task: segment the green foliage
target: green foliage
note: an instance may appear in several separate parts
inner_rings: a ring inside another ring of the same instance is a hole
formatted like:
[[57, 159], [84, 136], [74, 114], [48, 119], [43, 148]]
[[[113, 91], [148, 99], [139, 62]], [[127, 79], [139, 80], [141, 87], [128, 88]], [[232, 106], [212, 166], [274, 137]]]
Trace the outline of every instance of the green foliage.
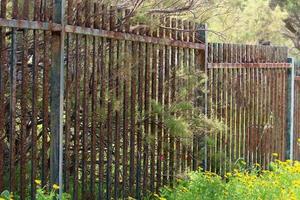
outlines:
[[[40, 187], [41, 181], [39, 180], [35, 180], [35, 182], [37, 185], [36, 196], [36, 200], [58, 200], [59, 198], [58, 192], [59, 186], [55, 184], [52, 186], [52, 190], [47, 192], [46, 187]], [[0, 195], [0, 200], [19, 200], [20, 198], [18, 195], [11, 193], [7, 190], [4, 190]], [[70, 200], [71, 198], [71, 196], [69, 194], [65, 193], [63, 193], [62, 198], [62, 200]], [[31, 197], [27, 197], [26, 200], [28, 199], [29, 200], [30, 198]]]
[[174, 199], [187, 200], [195, 200], [199, 199], [204, 200], [259, 200], [257, 199], [266, 200], [277, 200], [288, 199], [293, 200], [300, 199], [300, 163], [296, 161], [294, 162], [290, 161], [282, 162], [278, 160], [270, 164], [270, 170], [261, 170], [257, 163], [251, 170], [246, 170], [241, 167], [240, 170], [235, 169], [232, 173], [228, 173], [223, 177], [219, 176], [215, 173], [198, 171], [189, 173], [188, 178], [184, 180], [178, 180], [176, 187], [172, 189], [168, 187], [163, 188], [161, 191], [161, 196], [154, 195], [153, 198], [162, 200], [166, 199], [170, 200]]
[[259, 40], [267, 40], [272, 42], [272, 44], [281, 45], [290, 44], [283, 36], [280, 31], [284, 29], [283, 19], [287, 16], [287, 13], [281, 10], [278, 6], [273, 9], [269, 8], [269, 0], [230, 0], [225, 2], [222, 7], [220, 13], [225, 13], [227, 10], [227, 14], [220, 14], [215, 17], [208, 19], [209, 29], [222, 33], [223, 37], [218, 36], [212, 32], [209, 36], [209, 40], [213, 41], [217, 41], [238, 43], [242, 43], [257, 44]]
[[10, 200], [14, 198], [13, 194], [11, 193], [7, 190], [3, 191], [0, 195], [0, 200]]
[[222, 121], [215, 118], [209, 118], [204, 115], [202, 107], [196, 103], [205, 94], [203, 90], [206, 79], [206, 77], [200, 72], [181, 70], [176, 71], [176, 87], [178, 92], [176, 94], [176, 100], [169, 105], [167, 107], [163, 105], [156, 101], [151, 101], [151, 105], [152, 111], [149, 116], [162, 116], [163, 120], [162, 123], [163, 127], [169, 131], [169, 133], [175, 136], [187, 139], [186, 144], [191, 144], [188, 140], [192, 139], [194, 135], [203, 135], [215, 134], [226, 128]]

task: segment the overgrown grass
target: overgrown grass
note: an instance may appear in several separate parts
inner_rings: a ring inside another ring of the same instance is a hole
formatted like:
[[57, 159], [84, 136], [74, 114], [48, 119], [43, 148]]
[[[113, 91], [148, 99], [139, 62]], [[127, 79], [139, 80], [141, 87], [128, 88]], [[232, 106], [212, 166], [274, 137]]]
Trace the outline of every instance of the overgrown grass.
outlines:
[[178, 184], [173, 189], [166, 187], [161, 190], [161, 196], [154, 195], [156, 199], [165, 200], [165, 199], [170, 200], [176, 199], [177, 200], [293, 200], [300, 199], [300, 162], [287, 161], [283, 162], [277, 160], [269, 165], [270, 170], [261, 170], [258, 164], [254, 170], [236, 170], [231, 173], [227, 173], [225, 177], [218, 176], [217, 174], [209, 172], [197, 171], [189, 173], [187, 180], [178, 180]]

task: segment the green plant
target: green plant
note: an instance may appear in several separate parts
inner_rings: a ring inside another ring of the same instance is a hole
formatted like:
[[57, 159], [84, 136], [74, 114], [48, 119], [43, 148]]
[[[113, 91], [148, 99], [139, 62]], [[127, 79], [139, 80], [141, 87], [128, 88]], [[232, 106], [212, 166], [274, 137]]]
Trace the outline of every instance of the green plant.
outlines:
[[8, 200], [17, 199], [19, 198], [14, 198], [14, 197], [13, 193], [11, 193], [7, 190], [3, 191], [0, 195], [0, 200]]
[[288, 161], [284, 162], [277, 160], [269, 165], [270, 170], [262, 170], [258, 164], [255, 164], [251, 170], [241, 169], [230, 172], [223, 177], [211, 172], [204, 172], [200, 170], [190, 173], [187, 179], [183, 180], [178, 180], [177, 184], [174, 188], [166, 187], [161, 190], [161, 196], [152, 197], [155, 199], [165, 199], [170, 200], [174, 199], [187, 200], [241, 200], [239, 199], [248, 200], [279, 200], [286, 199], [293, 200], [300, 199], [300, 162]]
[[[41, 187], [41, 181], [39, 180], [35, 180], [36, 186], [37, 184], [36, 196], [36, 200], [50, 200], [59, 199], [59, 196], [57, 192], [59, 190], [59, 186], [55, 184], [53, 185], [51, 190], [49, 191], [46, 190], [46, 187]], [[0, 200], [18, 200], [20, 199], [18, 195], [11, 193], [7, 190], [4, 190], [0, 195]], [[71, 198], [71, 196], [69, 194], [65, 193], [63, 193], [62, 198], [62, 200], [70, 200]], [[31, 198], [29, 197], [25, 199], [29, 199], [28, 200]]]

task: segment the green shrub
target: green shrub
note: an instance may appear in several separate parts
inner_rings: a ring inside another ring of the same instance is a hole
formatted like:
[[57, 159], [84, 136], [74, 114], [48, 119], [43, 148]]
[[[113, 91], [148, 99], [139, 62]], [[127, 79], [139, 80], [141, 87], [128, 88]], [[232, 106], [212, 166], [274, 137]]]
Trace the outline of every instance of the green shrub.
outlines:
[[250, 171], [242, 170], [236, 170], [231, 173], [227, 173], [224, 177], [219, 176], [215, 173], [198, 171], [191, 172], [186, 180], [178, 180], [176, 187], [172, 189], [168, 187], [163, 188], [161, 191], [161, 196], [154, 195], [156, 199], [165, 200], [163, 199], [172, 200], [174, 199], [179, 200], [253, 200], [286, 200], [284, 199], [293, 200], [300, 199], [300, 162], [295, 161], [295, 162], [290, 161], [282, 162], [278, 160], [270, 164], [270, 170], [260, 170], [258, 164], [255, 169]]
[[[47, 191], [46, 188], [47, 187], [42, 187], [40, 186], [41, 182], [40, 180], [35, 180], [35, 182], [37, 185], [36, 196], [36, 200], [50, 200], [59, 199], [59, 197], [57, 191], [59, 188], [59, 186], [55, 184], [52, 187], [51, 191]], [[17, 195], [9, 192], [10, 191], [4, 190], [0, 195], [0, 200], [18, 200], [21, 198]], [[70, 200], [71, 198], [72, 197], [68, 194], [67, 193], [63, 193], [62, 200]], [[25, 199], [29, 199], [28, 200], [31, 198], [29, 197]]]

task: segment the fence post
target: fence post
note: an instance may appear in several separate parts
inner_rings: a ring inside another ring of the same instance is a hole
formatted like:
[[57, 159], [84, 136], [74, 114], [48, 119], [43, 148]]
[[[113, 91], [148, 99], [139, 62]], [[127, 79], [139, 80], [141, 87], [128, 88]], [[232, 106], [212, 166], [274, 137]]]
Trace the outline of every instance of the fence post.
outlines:
[[51, 112], [50, 116], [51, 122], [50, 126], [51, 130], [50, 149], [50, 181], [51, 185], [56, 184], [60, 185], [59, 194], [59, 199], [62, 199], [62, 190], [63, 186], [62, 177], [63, 147], [63, 106], [64, 84], [64, 25], [63, 18], [64, 14], [65, 4], [64, 0], [54, 0], [53, 15], [53, 23], [61, 24], [62, 30], [58, 31], [52, 32], [52, 63], [50, 79], [50, 94], [51, 101], [50, 108]]
[[294, 122], [294, 82], [295, 74], [294, 63], [294, 59], [292, 58], [288, 58], [288, 63], [292, 64], [291, 65], [291, 67], [288, 71], [288, 75], [287, 92], [287, 111], [286, 109], [287, 114], [286, 125], [287, 123], [286, 138], [286, 156], [285, 154], [286, 159], [293, 159], [293, 148]]
[[[207, 140], [206, 139], [205, 135], [200, 137], [196, 136], [195, 141], [197, 142], [196, 146], [193, 151], [193, 170], [198, 170], [196, 169], [200, 166], [205, 169], [205, 156], [204, 160], [200, 159], [200, 154], [202, 147], [206, 148], [206, 147], [205, 143], [203, 146], [203, 140]], [[197, 24], [196, 29], [196, 41], [200, 43], [204, 43], [207, 47], [207, 25], [205, 24]], [[200, 107], [202, 113], [206, 113], [206, 92], [204, 92], [200, 89], [201, 90], [196, 90], [195, 95], [196, 97], [197, 95], [196, 105]], [[204, 51], [202, 51], [195, 55], [199, 61], [199, 66], [198, 70], [206, 74], [207, 74], [206, 69], [207, 60], [206, 57], [207, 52], [204, 48]], [[207, 84], [208, 83], [205, 83], [205, 88]], [[200, 164], [199, 160], [200, 161], [202, 162]], [[197, 97], [201, 97], [200, 99]], [[206, 150], [205, 148], [205, 152], [206, 154]], [[205, 90], [207, 89], [206, 87]]]
[[[206, 42], [205, 43], [204, 61], [204, 72], [207, 77], [208, 73], [208, 53], [208, 43], [207, 28], [207, 24], [205, 24], [203, 28], [205, 29], [200, 32], [200, 41]], [[208, 114], [208, 93], [207, 95], [208, 87], [208, 78], [205, 83], [204, 103], [204, 111], [206, 117]], [[207, 170], [207, 138], [205, 134], [204, 138], [205, 142], [204, 147], [204, 161], [203, 166], [204, 164], [204, 170]]]

